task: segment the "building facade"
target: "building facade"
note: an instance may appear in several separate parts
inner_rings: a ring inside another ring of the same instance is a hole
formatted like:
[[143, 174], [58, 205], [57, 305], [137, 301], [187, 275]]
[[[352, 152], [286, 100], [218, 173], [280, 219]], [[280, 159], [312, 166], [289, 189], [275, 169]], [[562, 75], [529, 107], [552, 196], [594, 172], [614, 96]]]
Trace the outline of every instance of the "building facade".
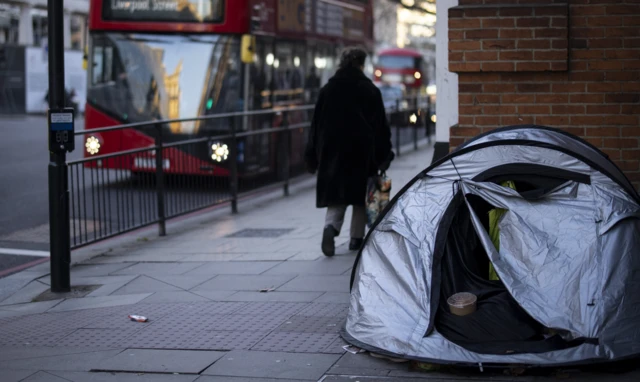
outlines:
[[[0, 44], [4, 44], [28, 46], [47, 46], [47, 30], [48, 26], [47, 15], [47, 0], [0, 0]], [[86, 41], [86, 27], [89, 8], [89, 0], [64, 0], [64, 49], [83, 49]]]
[[435, 4], [423, 3], [426, 8], [419, 10], [411, 9], [406, 7], [417, 5], [413, 0], [402, 0], [400, 4], [396, 1], [384, 0], [374, 0], [374, 36], [376, 43], [376, 50], [396, 47], [416, 49], [422, 53], [428, 68], [428, 78], [435, 78], [435, 53], [436, 15], [428, 12], [435, 12]]
[[491, 0], [459, 0], [459, 5], [448, 10], [448, 70], [457, 74], [459, 103], [457, 123], [437, 128], [450, 128], [450, 149], [454, 148], [474, 136], [498, 127], [519, 124], [535, 124], [560, 128], [583, 138], [601, 149], [624, 171], [636, 187], [640, 188], [640, 27], [640, 2], [632, 0], [536, 0], [521, 0], [499, 4]]
[[[47, 109], [48, 77], [48, 39], [47, 0], [0, 0], [0, 114], [44, 113]], [[75, 94], [79, 112], [83, 112], [86, 90], [86, 72], [83, 67], [83, 58], [87, 32], [86, 24], [89, 5], [89, 0], [65, 0], [64, 5], [64, 26], [65, 86], [69, 94]]]

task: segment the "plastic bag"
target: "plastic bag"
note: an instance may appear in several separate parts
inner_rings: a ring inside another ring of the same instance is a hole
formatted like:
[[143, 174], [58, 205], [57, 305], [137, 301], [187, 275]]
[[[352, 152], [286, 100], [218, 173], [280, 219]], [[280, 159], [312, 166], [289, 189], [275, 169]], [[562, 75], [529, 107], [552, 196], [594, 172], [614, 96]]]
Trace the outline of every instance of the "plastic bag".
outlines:
[[379, 175], [368, 178], [366, 208], [367, 214], [367, 225], [370, 229], [377, 218], [379, 214], [386, 206], [389, 202], [392, 182], [390, 178], [384, 172]]

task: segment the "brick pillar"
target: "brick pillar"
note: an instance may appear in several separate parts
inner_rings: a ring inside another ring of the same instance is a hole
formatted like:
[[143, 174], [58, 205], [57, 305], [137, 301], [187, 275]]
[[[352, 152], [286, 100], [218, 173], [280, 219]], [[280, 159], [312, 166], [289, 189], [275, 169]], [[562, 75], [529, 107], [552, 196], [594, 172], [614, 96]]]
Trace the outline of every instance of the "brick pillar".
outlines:
[[640, 4], [637, 0], [513, 0], [507, 6], [505, 1], [487, 0], [460, 0], [460, 6], [449, 9], [449, 69], [459, 74], [459, 124], [451, 129], [450, 143], [452, 148], [474, 136], [497, 127], [531, 123], [560, 128], [584, 138], [604, 151], [620, 166], [636, 187], [640, 188]]

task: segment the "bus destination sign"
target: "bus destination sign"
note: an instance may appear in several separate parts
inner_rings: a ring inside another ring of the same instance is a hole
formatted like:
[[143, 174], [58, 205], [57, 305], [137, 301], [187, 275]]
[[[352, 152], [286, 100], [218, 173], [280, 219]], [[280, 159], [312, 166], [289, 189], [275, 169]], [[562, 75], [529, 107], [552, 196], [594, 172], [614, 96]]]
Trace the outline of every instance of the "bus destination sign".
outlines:
[[136, 21], [165, 21], [188, 22], [213, 22], [222, 20], [222, 10], [223, 0], [104, 0], [103, 5], [103, 16], [105, 20]]

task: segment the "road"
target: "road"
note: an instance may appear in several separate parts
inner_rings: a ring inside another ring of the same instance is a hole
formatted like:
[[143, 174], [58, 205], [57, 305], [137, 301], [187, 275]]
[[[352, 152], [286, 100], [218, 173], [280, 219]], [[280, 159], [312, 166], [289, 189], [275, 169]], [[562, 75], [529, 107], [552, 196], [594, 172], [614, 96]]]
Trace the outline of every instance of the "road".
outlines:
[[[47, 170], [49, 159], [47, 147], [47, 133], [46, 118], [42, 116], [0, 116], [0, 180], [0, 276], [10, 269], [39, 260], [47, 253], [38, 253], [38, 251], [48, 251], [48, 240], [44, 231], [48, 230], [48, 203]], [[81, 150], [69, 155], [71, 159], [82, 157]], [[84, 126], [83, 119], [77, 119], [77, 126]], [[79, 137], [75, 146], [81, 146]], [[36, 253], [41, 256], [28, 256]]]
[[[42, 116], [31, 116], [17, 117], [1, 116], [0, 121], [0, 134], [3, 138], [0, 142], [0, 185], [0, 241], [7, 241], [11, 233], [40, 226], [48, 222], [48, 204], [47, 171], [49, 156], [47, 148], [47, 135], [46, 118]], [[46, 245], [34, 245], [37, 241], [21, 245], [26, 248], [46, 249]], [[81, 150], [77, 150], [69, 155], [70, 159], [80, 158], [82, 154]], [[75, 124], [79, 127], [84, 126], [84, 121], [79, 118]], [[82, 147], [81, 136], [76, 141], [76, 147]]]

